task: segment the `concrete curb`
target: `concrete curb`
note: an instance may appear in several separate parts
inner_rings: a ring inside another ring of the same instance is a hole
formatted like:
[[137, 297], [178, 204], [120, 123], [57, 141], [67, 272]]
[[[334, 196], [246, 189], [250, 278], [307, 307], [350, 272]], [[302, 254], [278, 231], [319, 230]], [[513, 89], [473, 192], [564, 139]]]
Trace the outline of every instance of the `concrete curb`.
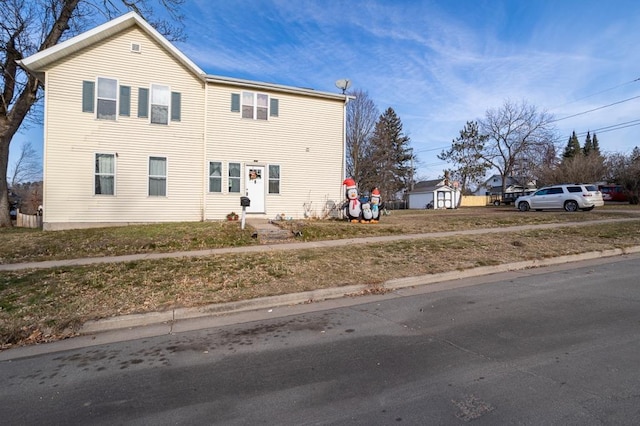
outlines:
[[[213, 316], [219, 316], [242, 312], [315, 302], [319, 301], [342, 298], [347, 296], [369, 294], [373, 287], [366, 284], [354, 285], [309, 291], [220, 304], [213, 304], [201, 307], [191, 308], [180, 308], [169, 311], [119, 316], [85, 323], [80, 330], [81, 335], [94, 334], [102, 332], [159, 324], [175, 323], [184, 320]], [[640, 246], [591, 252], [543, 259], [539, 259], [461, 270], [389, 280], [378, 287], [391, 291], [413, 287], [500, 273], [569, 263], [573, 262], [640, 253]]]

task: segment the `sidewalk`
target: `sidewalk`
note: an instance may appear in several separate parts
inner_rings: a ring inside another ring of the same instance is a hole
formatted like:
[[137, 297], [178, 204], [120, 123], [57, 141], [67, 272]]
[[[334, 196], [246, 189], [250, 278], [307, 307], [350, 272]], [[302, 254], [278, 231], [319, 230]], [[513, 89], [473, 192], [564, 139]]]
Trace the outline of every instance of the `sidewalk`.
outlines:
[[[85, 323], [82, 327], [78, 337], [45, 344], [19, 347], [0, 352], [0, 361], [118, 341], [163, 335], [232, 323], [243, 322], [322, 309], [317, 302], [331, 302], [349, 305], [364, 303], [365, 299], [344, 296], [387, 297], [402, 297], [401, 291], [428, 285], [430, 291], [453, 287], [474, 285], [473, 278], [502, 273], [517, 273], [529, 269], [624, 255], [640, 257], [640, 246], [617, 249], [497, 265], [389, 280], [379, 287], [389, 292], [382, 295], [370, 295], [371, 288], [365, 284], [340, 287], [205, 306], [194, 308], [180, 308], [167, 311], [119, 316]], [[632, 218], [579, 222], [559, 223], [432, 233], [359, 238], [324, 241], [289, 243], [169, 253], [147, 254], [0, 265], [0, 272], [32, 268], [49, 268], [63, 266], [78, 266], [94, 264], [177, 257], [208, 256], [214, 254], [237, 253], [334, 247], [369, 243], [444, 237], [458, 235], [480, 235], [490, 233], [505, 233], [524, 230], [549, 229], [617, 222], [638, 221]]]
[[[505, 233], [529, 230], [582, 226], [586, 224], [595, 225], [605, 223], [616, 223], [639, 220], [635, 218], [623, 218], [621, 219], [608, 219], [580, 222], [555, 223], [536, 225], [526, 225], [497, 228], [486, 228], [469, 230], [382, 236], [320, 241], [285, 243], [272, 243], [250, 246], [161, 253], [151, 253], [101, 257], [96, 257], [60, 260], [6, 264], [0, 264], [0, 271], [14, 271], [28, 269], [43, 269], [70, 266], [84, 266], [94, 264], [99, 264], [185, 257], [201, 257], [222, 254], [229, 254], [321, 248], [338, 247], [350, 245], [434, 238], [463, 235], [479, 235], [491, 233]], [[250, 223], [257, 230], [258, 238], [262, 234], [274, 232], [278, 227], [265, 221]]]

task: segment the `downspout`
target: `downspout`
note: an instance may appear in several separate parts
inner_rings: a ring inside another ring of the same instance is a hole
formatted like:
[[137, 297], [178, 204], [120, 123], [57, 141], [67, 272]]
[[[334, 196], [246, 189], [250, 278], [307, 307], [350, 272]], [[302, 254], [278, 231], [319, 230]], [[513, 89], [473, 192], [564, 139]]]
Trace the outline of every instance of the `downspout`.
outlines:
[[204, 92], [204, 96], [203, 137], [202, 135], [203, 143], [203, 167], [202, 176], [203, 182], [201, 203], [202, 203], [201, 209], [202, 219], [203, 223], [207, 217], [207, 205], [208, 183], [207, 151], [208, 107], [208, 84], [205, 76], [203, 76]]
[[48, 95], [49, 91], [45, 90], [48, 86], [48, 72], [44, 72], [44, 96], [43, 139], [43, 162], [42, 185], [42, 205], [43, 209], [41, 218], [42, 224], [42, 230], [47, 230], [45, 227], [47, 215], [46, 201], [47, 187], [47, 181], [46, 177], [47, 171], [47, 150], [48, 142], [47, 144], [48, 136]]
[[343, 159], [342, 166], [342, 173], [341, 190], [342, 188], [342, 183], [346, 178], [346, 157], [347, 153], [346, 144], [346, 136], [347, 128], [346, 130], [347, 122], [347, 104], [349, 103], [351, 96], [345, 95], [344, 103], [343, 108], [343, 134], [342, 136], [343, 140], [342, 155]]

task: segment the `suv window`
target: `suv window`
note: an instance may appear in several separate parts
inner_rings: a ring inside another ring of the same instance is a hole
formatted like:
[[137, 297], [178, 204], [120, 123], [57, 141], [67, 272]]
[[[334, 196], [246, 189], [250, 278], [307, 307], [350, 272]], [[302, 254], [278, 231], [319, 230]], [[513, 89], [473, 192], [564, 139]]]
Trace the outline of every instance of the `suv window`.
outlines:
[[547, 190], [547, 194], [562, 194], [563, 192], [563, 191], [562, 187], [552, 187], [554, 188], [550, 188]]
[[589, 191], [598, 191], [597, 187], [594, 185], [585, 185], [586, 190]]
[[568, 186], [567, 188], [568, 192], [573, 193], [578, 193], [582, 192], [582, 188], [578, 186]]

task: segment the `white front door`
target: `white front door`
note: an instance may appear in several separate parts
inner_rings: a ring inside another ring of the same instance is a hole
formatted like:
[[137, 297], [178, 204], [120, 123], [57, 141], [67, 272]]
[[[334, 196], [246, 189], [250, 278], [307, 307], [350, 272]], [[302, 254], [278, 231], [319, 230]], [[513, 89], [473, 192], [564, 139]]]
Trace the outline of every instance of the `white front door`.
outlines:
[[246, 166], [245, 169], [246, 195], [250, 200], [250, 206], [246, 208], [246, 213], [265, 213], [265, 187], [266, 183], [265, 178], [265, 170], [264, 166]]

